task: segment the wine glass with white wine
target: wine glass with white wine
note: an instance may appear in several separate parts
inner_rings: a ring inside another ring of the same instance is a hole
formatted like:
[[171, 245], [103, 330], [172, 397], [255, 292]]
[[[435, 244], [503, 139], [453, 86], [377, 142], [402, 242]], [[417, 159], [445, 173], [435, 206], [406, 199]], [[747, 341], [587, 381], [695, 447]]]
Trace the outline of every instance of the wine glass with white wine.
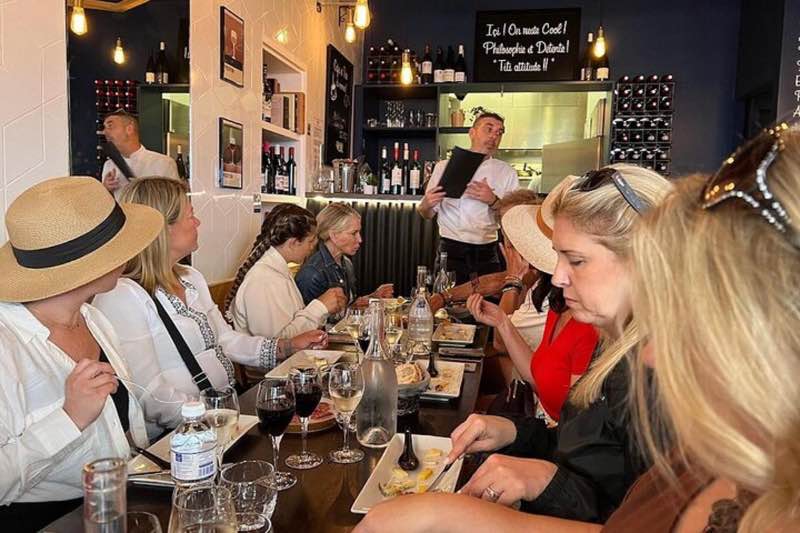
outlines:
[[360, 462], [364, 457], [363, 451], [349, 448], [349, 438], [350, 420], [360, 401], [364, 390], [364, 378], [360, 365], [356, 363], [348, 363], [344, 362], [335, 364], [331, 369], [329, 380], [329, 394], [334, 403], [335, 414], [342, 424], [344, 433], [343, 448], [329, 452], [329, 457], [332, 462], [343, 464]]
[[201, 391], [200, 396], [206, 407], [206, 422], [216, 431], [217, 441], [217, 453], [218, 465], [222, 466], [222, 459], [226, 448], [231, 441], [238, 425], [240, 411], [238, 397], [235, 389], [230, 386], [217, 389], [211, 388]]

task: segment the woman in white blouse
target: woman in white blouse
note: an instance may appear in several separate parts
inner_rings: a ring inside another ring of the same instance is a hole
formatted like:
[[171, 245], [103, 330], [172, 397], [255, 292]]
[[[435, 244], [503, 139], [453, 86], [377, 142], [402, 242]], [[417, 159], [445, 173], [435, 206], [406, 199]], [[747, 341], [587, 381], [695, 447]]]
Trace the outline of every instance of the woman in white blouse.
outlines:
[[270, 369], [295, 350], [326, 343], [326, 334], [320, 331], [312, 331], [290, 339], [280, 339], [251, 336], [234, 331], [225, 320], [211, 297], [206, 281], [200, 272], [191, 267], [179, 264], [179, 260], [197, 249], [199, 220], [194, 216], [185, 182], [172, 178], [151, 177], [135, 179], [123, 192], [121, 198], [125, 201], [152, 206], [164, 216], [167, 225], [154, 242], [129, 262], [121, 279], [114, 290], [95, 298], [94, 303], [110, 320], [118, 334], [123, 354], [130, 367], [134, 380], [150, 392], [142, 400], [149, 433], [152, 437], [180, 423], [180, 402], [190, 396], [199, 394], [199, 389], [159, 314], [156, 301], [162, 306], [212, 386], [219, 388], [235, 383], [233, 361], [245, 365]]
[[317, 243], [316, 220], [311, 212], [293, 204], [278, 204], [266, 215], [249, 257], [240, 268], [227, 298], [225, 307], [228, 311], [237, 330], [252, 335], [274, 336], [285, 338], [318, 328], [324, 324], [330, 314], [339, 313], [348, 302], [341, 287], [330, 288], [306, 306], [288, 267], [289, 262], [302, 263], [315, 249]]
[[5, 217], [9, 240], [0, 251], [0, 440], [0, 523], [16, 531], [36, 531], [80, 505], [82, 467], [87, 463], [106, 457], [130, 457], [129, 438], [141, 448], [148, 445], [143, 416], [137, 398], [139, 391], [123, 384], [131, 378], [110, 322], [88, 302], [95, 294], [113, 289], [125, 263], [153, 240], [164, 224], [159, 213], [147, 207], [128, 204], [118, 205], [100, 182], [92, 178], [65, 177], [45, 181], [23, 192], [10, 206]]

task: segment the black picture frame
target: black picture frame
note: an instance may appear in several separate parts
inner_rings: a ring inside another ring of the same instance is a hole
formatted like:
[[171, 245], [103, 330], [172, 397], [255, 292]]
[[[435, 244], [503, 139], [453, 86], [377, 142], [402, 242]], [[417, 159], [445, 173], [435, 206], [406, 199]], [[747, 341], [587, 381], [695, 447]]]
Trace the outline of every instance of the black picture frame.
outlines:
[[354, 71], [353, 64], [338, 50], [334, 46], [329, 44], [327, 50], [325, 98], [324, 153], [324, 160], [325, 164], [332, 164], [333, 159], [344, 158], [350, 158], [352, 139], [352, 120], [354, 89]]
[[218, 171], [218, 185], [222, 188], [243, 189], [243, 124], [221, 117], [219, 119], [219, 148]]
[[220, 79], [240, 88], [244, 87], [245, 34], [244, 29], [244, 20], [224, 6], [220, 6]]

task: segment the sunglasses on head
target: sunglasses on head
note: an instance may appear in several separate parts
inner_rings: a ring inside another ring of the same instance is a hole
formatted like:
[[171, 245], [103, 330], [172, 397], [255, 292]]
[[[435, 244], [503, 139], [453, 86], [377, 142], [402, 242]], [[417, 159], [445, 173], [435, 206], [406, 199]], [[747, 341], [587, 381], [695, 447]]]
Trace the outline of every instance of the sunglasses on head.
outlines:
[[642, 215], [648, 210], [648, 206], [636, 193], [628, 183], [616, 169], [608, 167], [587, 172], [581, 179], [584, 180], [580, 184], [577, 190], [584, 192], [595, 190], [599, 188], [610, 181], [616, 188], [625, 200], [638, 214]]
[[708, 210], [730, 199], [739, 199], [755, 211], [774, 228], [785, 235], [793, 246], [800, 249], [800, 237], [791, 227], [791, 219], [783, 206], [770, 189], [767, 183], [767, 170], [784, 149], [784, 141], [781, 136], [790, 128], [784, 121], [772, 128], [767, 129], [744, 145], [724, 161], [721, 167], [706, 184], [702, 192], [701, 201], [701, 209]]

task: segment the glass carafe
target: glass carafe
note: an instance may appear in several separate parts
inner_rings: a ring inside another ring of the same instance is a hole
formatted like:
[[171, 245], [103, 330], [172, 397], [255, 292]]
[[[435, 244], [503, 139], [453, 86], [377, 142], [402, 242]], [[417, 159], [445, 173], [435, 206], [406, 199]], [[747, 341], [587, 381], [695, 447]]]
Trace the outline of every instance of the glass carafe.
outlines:
[[386, 447], [396, 432], [397, 424], [397, 399], [398, 391], [397, 380], [393, 362], [391, 361], [384, 337], [384, 314], [383, 303], [378, 299], [371, 299], [369, 306], [369, 323], [370, 343], [361, 365], [364, 382], [364, 391], [356, 413], [356, 436], [362, 446], [375, 448]]

